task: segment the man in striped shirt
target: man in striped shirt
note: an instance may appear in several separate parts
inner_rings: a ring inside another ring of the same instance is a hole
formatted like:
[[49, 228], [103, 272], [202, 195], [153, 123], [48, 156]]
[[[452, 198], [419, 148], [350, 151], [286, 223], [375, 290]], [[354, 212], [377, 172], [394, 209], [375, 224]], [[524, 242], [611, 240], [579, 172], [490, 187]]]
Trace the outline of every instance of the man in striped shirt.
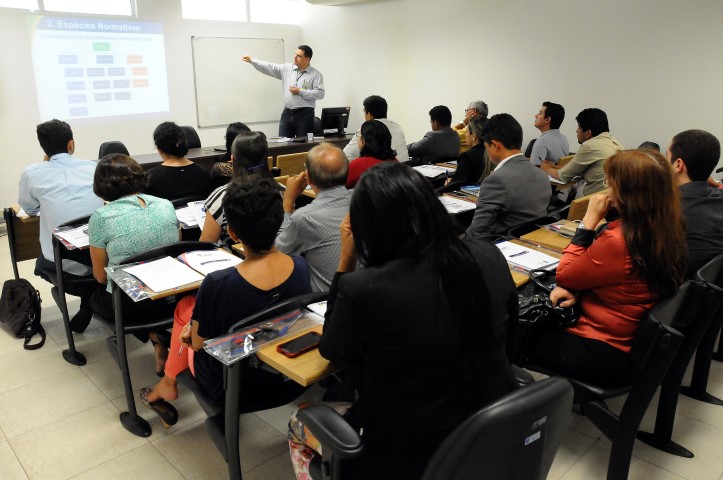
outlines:
[[[322, 143], [309, 151], [306, 164], [306, 170], [297, 176], [288, 179], [283, 201], [284, 219], [275, 246], [282, 252], [289, 254], [301, 254], [306, 260], [310, 269], [312, 290], [319, 292], [328, 291], [339, 260], [341, 249], [339, 226], [348, 212], [351, 194], [345, 187], [348, 171], [348, 160], [340, 148], [328, 143]], [[295, 201], [303, 192], [309, 184], [317, 197], [309, 204], [295, 211]]]

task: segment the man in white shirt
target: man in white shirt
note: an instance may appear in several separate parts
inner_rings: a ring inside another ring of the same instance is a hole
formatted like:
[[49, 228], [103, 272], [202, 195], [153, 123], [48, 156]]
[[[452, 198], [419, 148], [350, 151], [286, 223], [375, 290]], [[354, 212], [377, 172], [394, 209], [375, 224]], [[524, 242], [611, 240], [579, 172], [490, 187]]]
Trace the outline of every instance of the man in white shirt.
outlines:
[[539, 111], [535, 116], [534, 126], [539, 129], [542, 134], [534, 143], [530, 156], [530, 160], [534, 166], [538, 166], [545, 160], [550, 161], [556, 164], [561, 157], [569, 155], [569, 143], [566, 137], [561, 133], [559, 129], [564, 119], [565, 111], [561, 105], [547, 101], [544, 101]]
[[323, 74], [309, 65], [314, 51], [307, 45], [299, 45], [295, 53], [294, 63], [276, 64], [253, 59], [248, 54], [242, 57], [243, 61], [252, 64], [256, 70], [266, 75], [282, 80], [284, 92], [284, 101], [285, 107], [280, 118], [279, 129], [279, 136], [286, 137], [303, 137], [314, 131], [314, 111], [316, 100], [324, 99], [325, 93]]
[[[377, 120], [385, 124], [391, 133], [392, 141], [392, 149], [397, 152], [397, 160], [401, 162], [406, 162], [409, 158], [405, 137], [401, 127], [395, 122], [387, 119], [387, 101], [382, 97], [377, 95], [373, 95], [366, 98], [363, 102], [364, 121]], [[344, 149], [344, 152], [350, 162], [360, 156], [360, 150], [358, 144], [358, 139], [361, 134], [359, 129], [349, 143]]]

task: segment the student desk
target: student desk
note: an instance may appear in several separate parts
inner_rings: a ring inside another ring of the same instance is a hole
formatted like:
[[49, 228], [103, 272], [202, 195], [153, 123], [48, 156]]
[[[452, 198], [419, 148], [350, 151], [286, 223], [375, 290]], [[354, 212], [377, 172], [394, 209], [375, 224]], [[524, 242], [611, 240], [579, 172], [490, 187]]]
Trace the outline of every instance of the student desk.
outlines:
[[569, 238], [543, 228], [540, 228], [522, 236], [520, 238], [542, 246], [561, 253], [571, 242], [571, 238]]
[[17, 262], [38, 258], [41, 252], [39, 240], [39, 235], [40, 225], [38, 216], [17, 217], [17, 213], [21, 210], [17, 204], [4, 209], [3, 215], [6, 223], [7, 235], [12, 266], [15, 279], [19, 278]]
[[[317, 137], [311, 142], [306, 141], [302, 142], [269, 142], [268, 147], [268, 156], [274, 157], [274, 165], [277, 156], [292, 153], [306, 152], [315, 146], [323, 142], [331, 143], [342, 149], [349, 141], [352, 135], [347, 135], [343, 137], [328, 137], [330, 138]], [[200, 164], [210, 171], [213, 164], [222, 158], [225, 153], [225, 145], [219, 145], [220, 146], [205, 147], [189, 149], [186, 158], [196, 163]], [[144, 154], [131, 155], [142, 167], [146, 171], [163, 163], [159, 153], [148, 153]]]
[[340, 370], [320, 355], [318, 348], [314, 349], [295, 358], [289, 358], [276, 351], [276, 346], [311, 331], [322, 333], [323, 326], [318, 325], [288, 336], [284, 337], [261, 348], [256, 352], [256, 356], [260, 360], [303, 386], [308, 386]]

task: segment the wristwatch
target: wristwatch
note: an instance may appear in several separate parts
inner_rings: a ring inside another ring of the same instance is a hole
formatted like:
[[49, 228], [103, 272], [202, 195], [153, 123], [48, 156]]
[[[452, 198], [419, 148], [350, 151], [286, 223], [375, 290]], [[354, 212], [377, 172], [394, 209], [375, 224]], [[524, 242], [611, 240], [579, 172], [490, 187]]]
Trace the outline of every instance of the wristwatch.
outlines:
[[589, 230], [585, 227], [584, 223], [580, 222], [578, 226], [577, 225], [577, 230]]

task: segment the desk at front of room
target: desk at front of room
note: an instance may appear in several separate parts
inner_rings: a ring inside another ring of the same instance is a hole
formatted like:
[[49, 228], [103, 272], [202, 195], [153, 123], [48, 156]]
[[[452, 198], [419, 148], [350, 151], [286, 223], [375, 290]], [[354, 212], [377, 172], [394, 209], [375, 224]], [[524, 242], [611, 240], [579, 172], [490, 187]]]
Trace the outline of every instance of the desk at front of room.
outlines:
[[[269, 142], [268, 147], [268, 156], [273, 157], [273, 166], [276, 166], [276, 156], [302, 152], [307, 152], [315, 146], [323, 142], [331, 143], [341, 148], [347, 145], [351, 137], [351, 134], [344, 137], [328, 137], [330, 138], [317, 137], [311, 142], [306, 141], [302, 142]], [[214, 163], [222, 158], [225, 152], [225, 145], [196, 148], [190, 149], [186, 157], [193, 162], [201, 164], [205, 168], [210, 171]], [[131, 155], [143, 168], [144, 170], [148, 170], [163, 163], [159, 153], [148, 153], [144, 154]]]

